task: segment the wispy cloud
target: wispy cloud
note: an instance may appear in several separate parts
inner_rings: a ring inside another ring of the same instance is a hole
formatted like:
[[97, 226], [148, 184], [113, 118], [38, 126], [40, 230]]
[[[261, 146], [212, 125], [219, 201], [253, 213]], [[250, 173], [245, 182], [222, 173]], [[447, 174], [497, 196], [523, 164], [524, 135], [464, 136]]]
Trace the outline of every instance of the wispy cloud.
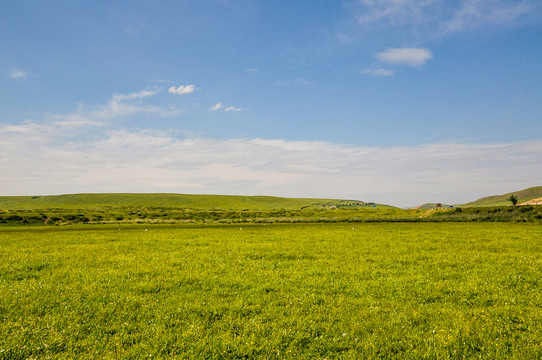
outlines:
[[231, 111], [235, 112], [239, 112], [243, 110], [244, 109], [234, 106], [225, 106], [220, 102], [219, 102], [208, 109], [211, 111], [215, 111], [222, 110], [222, 109], [226, 112], [231, 112]]
[[79, 128], [87, 126], [98, 127], [107, 126], [103, 121], [97, 121], [80, 114], [70, 114], [66, 115], [59, 115], [51, 117], [55, 121], [51, 124], [60, 128]]
[[417, 37], [437, 37], [488, 26], [506, 26], [516, 24], [525, 25], [530, 20], [536, 19], [540, 20], [540, 15], [542, 7], [539, 2], [532, 0], [520, 0], [516, 1], [502, 0], [467, 0], [452, 2], [441, 0], [363, 0], [356, 2], [357, 20], [360, 27], [366, 31], [381, 31], [385, 29], [403, 29]]
[[351, 43], [353, 40], [350, 35], [342, 31], [340, 31], [336, 33], [336, 37], [339, 43], [344, 45], [345, 44]]
[[177, 87], [173, 87], [175, 86], [169, 88], [168, 91], [170, 93], [182, 95], [189, 94], [195, 91], [195, 85], [181, 85]]
[[531, 14], [540, 8], [540, 4], [536, 5], [527, 1], [512, 2], [469, 0], [465, 0], [460, 8], [456, 10], [451, 18], [441, 26], [441, 32], [445, 34], [455, 32], [468, 30], [486, 25], [494, 25], [492, 26], [507, 25], [513, 23], [521, 17]]
[[244, 70], [247, 71], [245, 72], [252, 74], [258, 73], [259, 72], [257, 68], [248, 68]]
[[389, 64], [396, 65], [421, 66], [425, 64], [425, 63], [433, 58], [432, 52], [430, 50], [423, 48], [392, 48], [380, 53], [376, 54], [376, 57], [380, 60]]
[[503, 193], [524, 187], [534, 186], [533, 179], [542, 179], [542, 141], [517, 143], [476, 145], [462, 144], [430, 144], [419, 146], [380, 148], [340, 145], [326, 142], [246, 139], [177, 138], [168, 132], [141, 130], [115, 130], [105, 127], [99, 128], [97, 136], [73, 141], [75, 133], [84, 131], [87, 125], [73, 126], [25, 122], [17, 125], [0, 125], [0, 164], [3, 195], [20, 195], [86, 192], [179, 192], [233, 194], [264, 194], [290, 196], [346, 198], [380, 202], [405, 206], [426, 202], [464, 202], [486, 195]]
[[392, 26], [393, 27], [416, 23], [429, 20], [426, 12], [431, 11], [434, 6], [438, 6], [439, 1], [431, 0], [420, 1], [416, 0], [361, 0], [359, 3], [361, 13], [358, 17], [358, 21], [360, 25], [367, 27], [378, 25]]
[[81, 104], [77, 110], [72, 113], [52, 116], [53, 120], [59, 122], [66, 124], [71, 123], [76, 124], [80, 123], [97, 125], [102, 124], [106, 121], [117, 118], [124, 118], [140, 114], [151, 114], [163, 117], [168, 117], [178, 115], [180, 111], [173, 107], [164, 107], [145, 103], [144, 100], [153, 97], [162, 91], [158, 88], [149, 88], [139, 91], [126, 94], [116, 94], [112, 95], [110, 100], [103, 104], [87, 105]]
[[363, 74], [377, 76], [391, 76], [395, 73], [394, 72], [393, 70], [383, 69], [379, 68], [381, 69], [366, 69], [362, 71]]
[[214, 105], [209, 108], [210, 111], [216, 111], [222, 109], [224, 107], [222, 103], [220, 102], [218, 102], [218, 103]]
[[112, 101], [117, 102], [127, 101], [136, 99], [140, 99], [153, 96], [159, 93], [161, 91], [160, 90], [156, 88], [157, 89], [151, 89], [141, 90], [141, 91], [128, 94], [114, 94], [112, 97]]
[[9, 78], [18, 79], [23, 79], [28, 77], [29, 75], [29, 73], [25, 71], [18, 68], [12, 68], [8, 75]]
[[94, 107], [94, 109], [86, 111], [87, 116], [94, 118], [105, 118], [124, 117], [140, 113], [155, 114], [163, 117], [178, 115], [178, 110], [171, 108], [166, 108], [159, 106], [151, 105], [142, 103], [141, 99], [153, 96], [159, 93], [160, 89], [148, 89], [128, 94], [115, 94], [107, 104]]

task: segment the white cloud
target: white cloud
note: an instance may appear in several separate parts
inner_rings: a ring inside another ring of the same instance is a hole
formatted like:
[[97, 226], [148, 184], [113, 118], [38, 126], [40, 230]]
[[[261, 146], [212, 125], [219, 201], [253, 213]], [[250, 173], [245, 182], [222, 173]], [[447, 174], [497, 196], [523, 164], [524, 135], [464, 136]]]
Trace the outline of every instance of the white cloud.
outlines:
[[98, 121], [92, 120], [81, 115], [75, 114], [68, 114], [70, 115], [59, 116], [55, 116], [52, 118], [56, 120], [52, 124], [61, 128], [66, 127], [73, 127], [75, 128], [85, 126], [97, 126], [99, 127], [107, 125], [105, 123]]
[[185, 94], [189, 94], [195, 91], [195, 85], [189, 85], [183, 86], [185, 85], [181, 85], [177, 87], [170, 87], [168, 90], [169, 93], [184, 95]]
[[536, 12], [537, 7], [540, 8], [540, 4], [536, 6], [530, 2], [526, 1], [521, 1], [511, 4], [506, 2], [498, 1], [465, 0], [460, 8], [456, 10], [451, 19], [442, 25], [442, 33], [447, 33], [463, 31], [486, 25], [505, 25], [513, 23], [518, 19], [531, 13]]
[[400, 29], [403, 34], [411, 34], [415, 39], [445, 36], [453, 33], [491, 26], [526, 25], [535, 21], [540, 21], [542, 7], [539, 0], [467, 0], [459, 1], [429, 0], [361, 0], [356, 2], [355, 11], [357, 21], [363, 31], [380, 31], [390, 29]]
[[356, 199], [406, 206], [427, 202], [461, 203], [486, 195], [505, 193], [530, 186], [541, 185], [532, 182], [542, 178], [542, 141], [517, 143], [476, 145], [462, 144], [433, 144], [385, 148], [375, 148], [341, 145], [325, 142], [248, 139], [219, 140], [206, 138], [177, 138], [167, 132], [115, 130], [105, 127], [98, 127], [96, 136], [86, 138], [74, 137], [79, 132], [85, 132], [85, 125], [62, 126], [57, 123], [47, 124], [26, 122], [16, 125], [0, 125], [0, 179], [3, 195], [25, 195], [88, 192], [158, 192], [240, 194], [252, 195], [259, 194], [298, 197], [318, 197]]
[[208, 109], [211, 111], [216, 111], [223, 108], [224, 107], [222, 103], [220, 102], [219, 102], [213, 106]]
[[257, 73], [259, 72], [257, 68], [248, 68], [244, 70], [248, 73]]
[[68, 123], [74, 123], [83, 122], [88, 124], [92, 123], [97, 124], [103, 124], [103, 121], [111, 119], [132, 116], [140, 114], [151, 114], [163, 117], [168, 117], [177, 115], [181, 112], [172, 106], [168, 108], [160, 106], [145, 104], [144, 100], [156, 95], [160, 92], [160, 88], [150, 88], [143, 90], [127, 94], [114, 94], [109, 101], [104, 104], [90, 105], [80, 105], [75, 112], [67, 114], [53, 116], [53, 120]]
[[128, 94], [114, 94], [112, 97], [112, 101], [117, 102], [127, 101], [137, 99], [141, 99], [147, 97], [153, 96], [160, 92], [160, 90], [158, 89], [148, 89], [144, 90], [141, 90], [141, 91]]
[[390, 76], [394, 74], [394, 71], [386, 69], [366, 69], [362, 71], [363, 74], [377, 76]]
[[107, 104], [99, 107], [95, 110], [90, 112], [89, 116], [100, 118], [105, 118], [124, 117], [143, 113], [150, 114], [154, 114], [165, 117], [174, 116], [180, 112], [173, 108], [166, 108], [158, 106], [148, 105], [142, 105], [130, 103], [120, 102], [112, 100]]
[[420, 66], [424, 64], [433, 58], [432, 52], [430, 50], [423, 48], [393, 48], [377, 54], [376, 53], [376, 57], [380, 60], [390, 64], [397, 65]]
[[220, 102], [219, 102], [208, 109], [211, 111], [217, 111], [223, 109], [224, 109], [225, 112], [232, 112], [230, 111], [238, 112], [242, 111], [242, 108], [231, 106], [226, 107]]
[[12, 69], [8, 75], [9, 78], [18, 79], [23, 79], [28, 77], [29, 75], [29, 73], [23, 70], [16, 68], [12, 68]]
[[151, 105], [146, 104], [142, 104], [142, 99], [153, 96], [159, 93], [161, 89], [148, 89], [128, 94], [114, 94], [108, 104], [96, 106], [91, 110], [79, 110], [87, 115], [86, 116], [93, 118], [105, 118], [124, 117], [141, 113], [154, 114], [165, 117], [177, 115], [179, 112], [177, 109]]

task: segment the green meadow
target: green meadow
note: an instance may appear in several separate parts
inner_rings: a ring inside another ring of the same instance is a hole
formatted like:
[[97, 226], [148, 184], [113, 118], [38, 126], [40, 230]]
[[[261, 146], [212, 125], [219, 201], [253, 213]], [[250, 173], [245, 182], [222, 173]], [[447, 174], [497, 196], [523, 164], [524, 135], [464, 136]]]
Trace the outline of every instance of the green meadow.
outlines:
[[3, 226], [0, 232], [0, 359], [172, 359], [369, 359], [373, 358], [420, 359], [472, 358], [477, 359], [542, 359], [542, 226], [538, 223], [477, 223], [415, 223], [188, 225], [102, 225], [19, 227]]

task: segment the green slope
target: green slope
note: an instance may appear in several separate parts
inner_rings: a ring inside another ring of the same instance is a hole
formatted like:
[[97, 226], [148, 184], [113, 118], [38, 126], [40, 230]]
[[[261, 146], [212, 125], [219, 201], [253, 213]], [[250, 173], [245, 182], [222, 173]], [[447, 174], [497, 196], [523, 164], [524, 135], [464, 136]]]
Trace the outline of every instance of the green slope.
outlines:
[[0, 209], [10, 210], [27, 209], [50, 209], [54, 208], [75, 209], [94, 209], [108, 207], [157, 207], [199, 209], [205, 210], [210, 209], [238, 210], [247, 209], [269, 210], [276, 209], [299, 209], [307, 207], [316, 208], [328, 208], [332, 206], [351, 206], [357, 201], [351, 200], [325, 199], [295, 198], [286, 198], [267, 196], [243, 196], [167, 194], [161, 193], [157, 194], [77, 194], [46, 196], [0, 196]]
[[481, 198], [475, 201], [460, 205], [460, 206], [465, 207], [499, 206], [511, 204], [508, 198], [513, 194], [518, 197], [519, 203], [528, 201], [542, 197], [542, 185], [537, 187], [532, 187], [527, 189], [516, 191], [502, 195], [497, 195]]
[[[425, 209], [425, 210], [429, 209], [433, 209], [437, 208], [436, 205], [438, 203], [425, 203], [425, 204], [414, 207], [411, 209]], [[440, 204], [442, 205], [441, 208], [446, 209], [453, 205], [445, 204]]]

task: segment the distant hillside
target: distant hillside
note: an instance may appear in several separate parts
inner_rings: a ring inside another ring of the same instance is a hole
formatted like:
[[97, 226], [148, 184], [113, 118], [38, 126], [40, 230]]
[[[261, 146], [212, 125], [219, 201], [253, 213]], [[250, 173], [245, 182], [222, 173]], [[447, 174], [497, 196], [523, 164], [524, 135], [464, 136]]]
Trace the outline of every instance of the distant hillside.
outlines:
[[[374, 206], [354, 200], [295, 198], [287, 198], [267, 196], [240, 196], [216, 195], [156, 194], [131, 194], [77, 194], [46, 196], [0, 196], [0, 209], [10, 210], [33, 209], [51, 209], [55, 208], [70, 209], [95, 209], [107, 207], [150, 207], [179, 208], [205, 210], [211, 209], [230, 210], [254, 209], [263, 210], [285, 209], [292, 210], [306, 208], [319, 208], [323, 209], [349, 207], [363, 207]], [[379, 207], [389, 207], [380, 204]]]
[[516, 191], [502, 195], [495, 195], [482, 198], [475, 201], [460, 205], [462, 207], [472, 207], [493, 206], [511, 205], [508, 199], [513, 193], [517, 197], [520, 204], [532, 204], [534, 205], [542, 200], [542, 186], [539, 186], [517, 191]]
[[[427, 203], [411, 208], [414, 209], [433, 209], [437, 208], [437, 203]], [[446, 204], [442, 204], [441, 208], [448, 208], [453, 205]]]

